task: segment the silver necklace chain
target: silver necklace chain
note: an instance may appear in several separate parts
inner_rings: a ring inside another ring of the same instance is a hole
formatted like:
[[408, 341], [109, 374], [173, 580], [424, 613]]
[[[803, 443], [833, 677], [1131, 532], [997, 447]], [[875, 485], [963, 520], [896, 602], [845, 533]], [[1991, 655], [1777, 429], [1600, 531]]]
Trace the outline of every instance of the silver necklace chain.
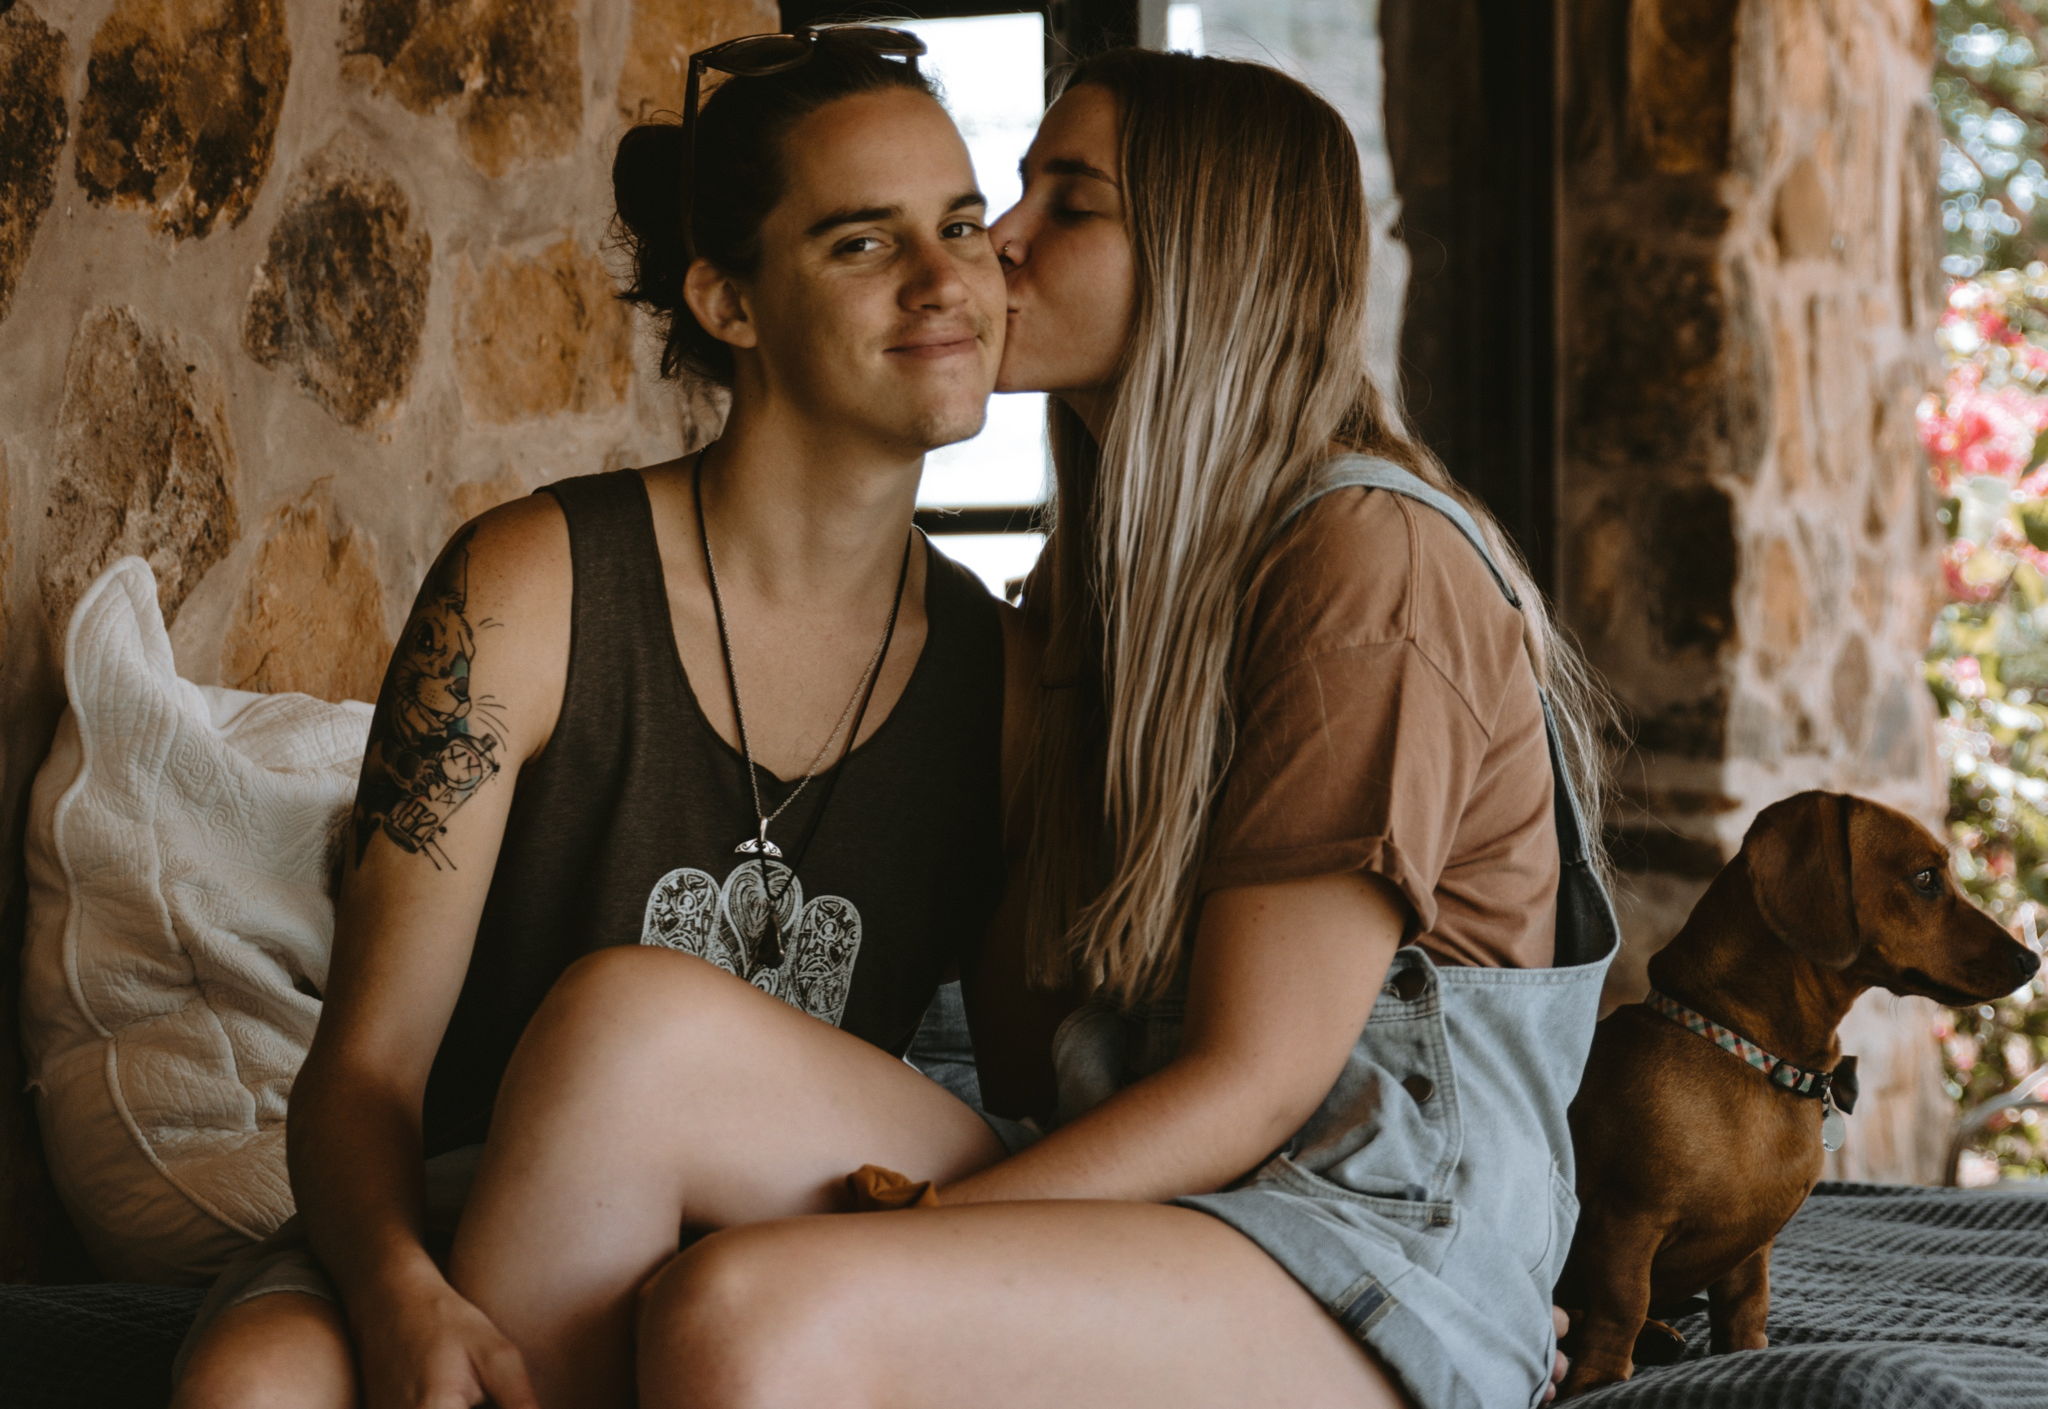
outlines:
[[736, 849], [737, 853], [779, 857], [782, 851], [767, 839], [768, 829], [810, 784], [835, 740], [839, 738], [858, 705], [863, 708], [871, 693], [870, 686], [891, 644], [908, 575], [911, 541], [907, 536], [896, 589], [883, 634], [839, 716], [807, 766], [797, 785], [771, 813], [765, 809], [741, 703], [729, 632], [717, 579], [701, 492], [702, 452], [693, 474], [693, 492], [705, 565], [753, 807], [759, 825], [756, 837], [743, 841]]

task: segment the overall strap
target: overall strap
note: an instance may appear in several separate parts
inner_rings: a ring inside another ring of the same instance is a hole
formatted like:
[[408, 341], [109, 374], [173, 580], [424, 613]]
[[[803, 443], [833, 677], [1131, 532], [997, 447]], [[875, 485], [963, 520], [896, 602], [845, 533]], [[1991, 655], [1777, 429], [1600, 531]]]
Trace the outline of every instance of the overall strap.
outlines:
[[[1353, 487], [1379, 489], [1398, 494], [1436, 509], [1455, 525], [1480, 556], [1508, 603], [1520, 611], [1522, 602], [1491, 555], [1473, 517], [1453, 497], [1428, 484], [1408, 469], [1382, 458], [1355, 454], [1336, 457], [1322, 464], [1308, 491], [1283, 517], [1282, 528], [1316, 500], [1333, 491]], [[1586, 832], [1579, 804], [1571, 786], [1548, 692], [1538, 687], [1554, 780], [1554, 815], [1562, 862], [1569, 866], [1587, 861]]]
[[1509, 604], [1519, 610], [1522, 602], [1490, 555], [1475, 521], [1463, 506], [1451, 496], [1431, 486], [1406, 468], [1384, 459], [1355, 454], [1336, 457], [1322, 464], [1308, 492], [1291, 508], [1282, 522], [1283, 526], [1325, 494], [1344, 488], [1360, 487], [1386, 490], [1429, 505], [1450, 519], [1479, 554]]

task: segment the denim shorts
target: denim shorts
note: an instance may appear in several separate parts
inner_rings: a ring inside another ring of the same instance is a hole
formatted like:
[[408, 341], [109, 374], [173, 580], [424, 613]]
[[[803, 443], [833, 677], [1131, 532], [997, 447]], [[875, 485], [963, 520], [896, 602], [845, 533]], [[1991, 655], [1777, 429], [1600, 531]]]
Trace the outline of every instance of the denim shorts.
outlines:
[[[1566, 968], [1519, 969], [1440, 966], [1412, 945], [1397, 951], [1384, 988], [1340, 1076], [1314, 1116], [1259, 1168], [1222, 1191], [1173, 1201], [1227, 1222], [1273, 1257], [1351, 1334], [1375, 1352], [1420, 1409], [1498, 1409], [1542, 1403], [1556, 1346], [1550, 1294], [1569, 1247], [1577, 1212], [1566, 1110], [1577, 1086], [1595, 1020], [1607, 958]], [[1056, 1126], [1166, 1063], [1179, 1047], [1182, 1004], [1171, 998], [1130, 1015], [1090, 1004], [1072, 1015], [1054, 1040], [1061, 1103]], [[990, 1121], [1013, 1150], [1034, 1138], [1029, 1128]]]

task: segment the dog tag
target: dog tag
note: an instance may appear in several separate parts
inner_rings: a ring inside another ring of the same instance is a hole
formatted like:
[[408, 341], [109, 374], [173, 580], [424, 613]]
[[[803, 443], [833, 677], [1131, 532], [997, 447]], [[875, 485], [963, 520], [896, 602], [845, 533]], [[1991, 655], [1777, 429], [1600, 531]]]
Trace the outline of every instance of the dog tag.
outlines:
[[1831, 1153], [1837, 1151], [1843, 1146], [1846, 1136], [1846, 1121], [1830, 1100], [1825, 1103], [1825, 1111], [1821, 1127], [1821, 1140], [1824, 1150]]

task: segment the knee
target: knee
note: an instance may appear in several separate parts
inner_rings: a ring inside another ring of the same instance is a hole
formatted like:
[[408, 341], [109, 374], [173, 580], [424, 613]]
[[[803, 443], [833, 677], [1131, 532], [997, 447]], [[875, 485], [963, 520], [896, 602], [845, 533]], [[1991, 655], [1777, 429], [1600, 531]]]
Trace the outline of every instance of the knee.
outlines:
[[603, 1049], [609, 1036], [629, 1043], [639, 1060], [645, 1058], [647, 1041], [669, 1039], [701, 1031], [708, 1010], [717, 1005], [717, 980], [729, 978], [698, 957], [639, 945], [617, 945], [594, 951], [570, 964], [553, 985], [527, 1031], [529, 1043], [561, 1044], [583, 1052]]
[[546, 1007], [574, 1012], [590, 1009], [615, 1009], [620, 1002], [629, 1002], [653, 985], [668, 991], [687, 986], [694, 965], [691, 956], [642, 945], [611, 945], [586, 954], [566, 966], [546, 997]]
[[857, 1326], [862, 1301], [841, 1261], [804, 1234], [813, 1226], [808, 1219], [752, 1225], [711, 1235], [675, 1257], [639, 1290], [636, 1347], [641, 1409], [688, 1405], [696, 1409], [758, 1409], [799, 1404], [854, 1406], [872, 1402], [872, 1377], [864, 1374]]
[[176, 1386], [170, 1409], [353, 1409], [357, 1398], [351, 1354], [339, 1309], [318, 1298], [279, 1292], [229, 1308], [200, 1335]]

